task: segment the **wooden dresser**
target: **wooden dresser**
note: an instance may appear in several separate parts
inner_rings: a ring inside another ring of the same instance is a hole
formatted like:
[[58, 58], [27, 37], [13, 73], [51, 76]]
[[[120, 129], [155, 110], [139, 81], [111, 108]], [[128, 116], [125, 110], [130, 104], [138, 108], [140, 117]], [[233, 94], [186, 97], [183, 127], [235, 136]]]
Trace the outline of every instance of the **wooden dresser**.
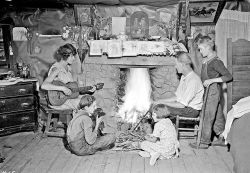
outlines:
[[31, 130], [35, 131], [37, 128], [37, 114], [38, 100], [38, 96], [36, 88], [36, 80], [30, 79], [26, 80], [22, 79], [17, 80], [14, 84], [8, 83], [9, 84], [4, 84], [0, 82], [0, 135], [4, 135], [25, 130]]

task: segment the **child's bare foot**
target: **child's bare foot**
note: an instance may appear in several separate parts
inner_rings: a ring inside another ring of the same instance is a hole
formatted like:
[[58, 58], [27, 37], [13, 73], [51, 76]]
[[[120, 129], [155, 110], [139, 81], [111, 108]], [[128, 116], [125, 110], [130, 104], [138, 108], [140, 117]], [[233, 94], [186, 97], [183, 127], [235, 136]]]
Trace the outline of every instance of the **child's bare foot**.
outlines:
[[153, 166], [156, 162], [160, 155], [159, 153], [153, 153], [155, 154], [151, 154], [150, 163], [151, 166]]
[[142, 157], [150, 157], [150, 154], [148, 152], [144, 151], [139, 151], [139, 153], [138, 154]]

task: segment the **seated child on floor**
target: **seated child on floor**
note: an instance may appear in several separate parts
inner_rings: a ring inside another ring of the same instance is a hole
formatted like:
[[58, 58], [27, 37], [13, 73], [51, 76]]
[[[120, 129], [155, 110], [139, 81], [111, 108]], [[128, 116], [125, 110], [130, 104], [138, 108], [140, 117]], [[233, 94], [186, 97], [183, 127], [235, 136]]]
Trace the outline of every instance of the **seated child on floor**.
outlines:
[[[90, 155], [95, 153], [98, 151], [110, 148], [114, 145], [116, 139], [114, 134], [104, 134], [100, 135], [98, 131], [99, 131], [102, 120], [103, 122], [103, 117], [100, 115], [103, 114], [101, 109], [100, 109], [96, 111], [97, 106], [96, 105], [96, 101], [94, 96], [90, 95], [83, 95], [78, 106], [78, 111], [71, 121], [70, 122], [67, 128], [67, 139], [69, 146], [70, 151], [75, 154], [79, 156]], [[91, 120], [91, 116], [96, 116], [92, 114], [98, 114], [98, 116], [93, 119], [93, 117]], [[92, 121], [94, 120], [95, 122]]]
[[157, 104], [153, 109], [152, 116], [155, 122], [153, 133], [145, 136], [145, 141], [141, 142], [139, 146], [143, 151], [139, 151], [139, 155], [143, 157], [151, 157], [150, 160], [150, 165], [154, 165], [156, 162], [158, 158], [163, 159], [169, 159], [177, 156], [178, 158], [178, 153], [179, 143], [177, 139], [177, 134], [174, 126], [172, 122], [169, 118], [163, 118], [165, 105], [161, 104]]

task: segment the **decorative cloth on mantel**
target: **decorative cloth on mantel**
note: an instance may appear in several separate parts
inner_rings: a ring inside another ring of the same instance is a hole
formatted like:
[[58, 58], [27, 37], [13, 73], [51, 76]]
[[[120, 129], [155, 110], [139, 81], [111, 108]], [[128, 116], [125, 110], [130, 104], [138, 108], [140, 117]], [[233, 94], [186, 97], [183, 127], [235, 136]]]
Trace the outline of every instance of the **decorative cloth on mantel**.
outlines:
[[132, 41], [112, 40], [89, 40], [88, 43], [90, 47], [90, 55], [93, 56], [100, 56], [105, 53], [110, 57], [116, 57], [144, 55], [175, 55], [177, 51], [183, 51], [187, 52], [185, 46], [180, 43], [173, 42], [169, 40], [170, 41]]

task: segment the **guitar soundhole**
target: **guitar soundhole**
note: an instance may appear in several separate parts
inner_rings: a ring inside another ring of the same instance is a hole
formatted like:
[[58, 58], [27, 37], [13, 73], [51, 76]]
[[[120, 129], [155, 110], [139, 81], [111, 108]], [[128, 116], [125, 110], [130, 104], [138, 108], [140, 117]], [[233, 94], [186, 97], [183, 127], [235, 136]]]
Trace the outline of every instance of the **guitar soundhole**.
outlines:
[[60, 96], [62, 95], [61, 92], [57, 92], [57, 96], [59, 99], [63, 98]]

